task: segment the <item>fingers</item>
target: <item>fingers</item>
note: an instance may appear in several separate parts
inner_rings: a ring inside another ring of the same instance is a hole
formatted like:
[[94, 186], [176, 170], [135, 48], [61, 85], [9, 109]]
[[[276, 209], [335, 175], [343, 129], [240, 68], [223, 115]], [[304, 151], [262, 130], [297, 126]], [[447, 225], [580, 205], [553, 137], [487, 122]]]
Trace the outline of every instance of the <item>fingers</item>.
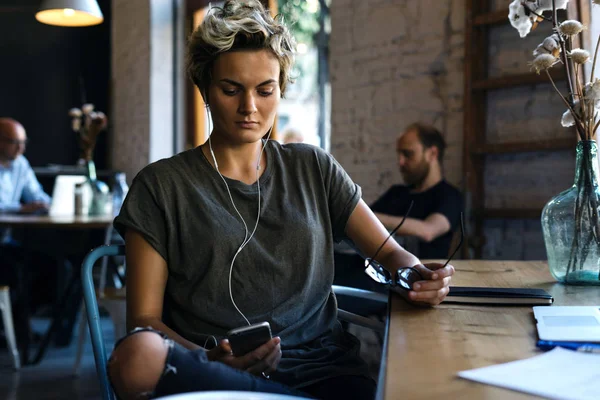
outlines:
[[217, 346], [212, 349], [207, 351], [207, 356], [210, 361], [221, 361], [225, 357], [229, 356], [230, 358], [232, 355], [232, 351], [229, 343], [227, 339], [222, 339]]
[[444, 300], [447, 295], [449, 291], [449, 287], [445, 287], [437, 290], [421, 291], [410, 291], [408, 294], [411, 301], [419, 303], [425, 303], [431, 305], [438, 305]]
[[413, 291], [433, 291], [441, 289], [450, 285], [451, 277], [444, 277], [446, 278], [436, 280], [424, 281], [419, 281], [414, 283], [412, 287]]
[[441, 303], [448, 294], [451, 278], [455, 271], [453, 265], [448, 265], [444, 268], [442, 264], [434, 263], [424, 265], [417, 265], [413, 267], [419, 271], [424, 279], [413, 283], [412, 290], [408, 292], [408, 297], [412, 302], [419, 303], [424, 303], [430, 305], [436, 305]]
[[259, 375], [264, 374], [268, 376], [276, 370], [282, 356], [280, 344], [276, 344], [278, 345], [266, 356], [261, 360], [246, 370], [255, 375]]
[[281, 341], [279, 337], [275, 337], [263, 345], [241, 357], [239, 359], [242, 364], [244, 369], [257, 375], [264, 371], [271, 366], [267, 363], [273, 362], [276, 358], [271, 354], [275, 352], [281, 354], [280, 343]]
[[220, 341], [218, 347], [219, 348], [221, 352], [228, 354], [232, 354], [233, 351], [229, 342], [228, 339], [224, 339]]
[[435, 263], [428, 263], [427, 265], [419, 264], [413, 267], [422, 275], [423, 279], [428, 280], [442, 279], [446, 277], [454, 275], [455, 270], [452, 265], [448, 265], [443, 268], [443, 264]]

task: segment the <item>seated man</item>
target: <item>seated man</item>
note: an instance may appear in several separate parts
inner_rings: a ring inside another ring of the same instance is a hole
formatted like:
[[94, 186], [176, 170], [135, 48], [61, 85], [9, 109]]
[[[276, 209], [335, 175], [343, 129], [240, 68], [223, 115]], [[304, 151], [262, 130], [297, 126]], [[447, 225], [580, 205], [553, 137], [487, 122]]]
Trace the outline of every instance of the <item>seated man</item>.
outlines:
[[387, 229], [392, 230], [397, 226], [413, 201], [413, 207], [401, 228], [397, 231], [396, 235], [416, 237], [418, 241], [418, 248], [414, 251], [419, 257], [427, 259], [442, 259], [448, 256], [453, 234], [460, 223], [460, 214], [463, 209], [463, 203], [461, 193], [443, 178], [442, 162], [446, 144], [440, 132], [433, 127], [419, 123], [413, 123], [407, 127], [397, 140], [396, 148], [400, 170], [404, 180], [405, 185], [394, 185], [370, 207]]
[[23, 155], [25, 149], [27, 138], [24, 127], [18, 122], [9, 118], [0, 118], [0, 212], [11, 212], [30, 213], [48, 209], [50, 198], [43, 190], [27, 160]]
[[[27, 251], [12, 239], [10, 229], [0, 228], [0, 284], [11, 286], [13, 312], [17, 337], [21, 345], [27, 346], [29, 331], [28, 315], [30, 310], [35, 310], [44, 304], [53, 301], [52, 291], [47, 288], [52, 287], [56, 274], [56, 261], [42, 254]], [[44, 192], [27, 160], [23, 155], [27, 139], [24, 127], [18, 122], [9, 118], [0, 118], [0, 213], [31, 213], [47, 211], [51, 198]], [[28, 268], [22, 268], [23, 264], [28, 264]]]

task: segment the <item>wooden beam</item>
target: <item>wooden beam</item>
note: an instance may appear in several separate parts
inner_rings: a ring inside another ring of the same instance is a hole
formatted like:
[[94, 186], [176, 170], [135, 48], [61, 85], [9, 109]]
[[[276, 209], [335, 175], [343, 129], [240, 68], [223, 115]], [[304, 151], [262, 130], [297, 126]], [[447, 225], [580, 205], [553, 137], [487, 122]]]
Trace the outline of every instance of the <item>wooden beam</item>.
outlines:
[[523, 152], [546, 151], [553, 151], [575, 149], [576, 141], [576, 134], [574, 133], [573, 138], [561, 138], [529, 142], [515, 142], [491, 144], [485, 144], [473, 150], [474, 155], [477, 155], [511, 153]]
[[[529, 73], [525, 74], [522, 74], [503, 76], [493, 78], [489, 78], [473, 82], [472, 87], [473, 90], [482, 91], [496, 89], [502, 89], [527, 85], [543, 83], [550, 83], [548, 76], [544, 73], [539, 74], [535, 73]], [[566, 79], [565, 74], [563, 69], [557, 69], [550, 69], [550, 75], [554, 81], [563, 81]]]
[[485, 209], [479, 213], [485, 218], [488, 219], [538, 219], [541, 217], [542, 209], [535, 208], [531, 209], [525, 208], [499, 209], [489, 209]]
[[[463, 153], [464, 189], [465, 196], [468, 200], [472, 209], [481, 209], [484, 205], [484, 184], [482, 171], [484, 170], [484, 159], [473, 155], [472, 150], [482, 145], [484, 136], [478, 133], [485, 132], [486, 114], [485, 100], [486, 92], [473, 89], [473, 83], [483, 80], [487, 76], [488, 66], [488, 54], [487, 49], [488, 29], [477, 29], [474, 25], [474, 20], [476, 16], [488, 14], [489, 10], [489, 1], [465, 0], [466, 17], [465, 36], [464, 89], [464, 130]], [[466, 236], [463, 248], [463, 258], [472, 257], [477, 259], [481, 257], [484, 240], [483, 233], [483, 221], [482, 217], [474, 216], [471, 227], [471, 234]]]
[[478, 26], [495, 25], [509, 23], [508, 12], [508, 8], [503, 9], [487, 13], [478, 15], [474, 18], [473, 22], [473, 26]]

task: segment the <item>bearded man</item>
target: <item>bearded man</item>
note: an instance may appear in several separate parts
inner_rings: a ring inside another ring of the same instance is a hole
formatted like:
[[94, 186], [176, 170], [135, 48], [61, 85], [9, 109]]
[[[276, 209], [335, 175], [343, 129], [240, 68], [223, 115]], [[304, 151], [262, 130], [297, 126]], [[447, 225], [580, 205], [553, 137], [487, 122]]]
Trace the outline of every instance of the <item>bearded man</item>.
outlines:
[[409, 208], [412, 200], [413, 206], [404, 223], [396, 234], [402, 236], [416, 238], [418, 249], [412, 249], [420, 258], [435, 259], [447, 258], [452, 240], [453, 233], [460, 224], [460, 216], [463, 209], [463, 202], [461, 192], [443, 179], [442, 162], [446, 144], [442, 135], [436, 128], [420, 123], [413, 123], [407, 127], [397, 140], [396, 147], [399, 168], [405, 184], [393, 186], [370, 207], [386, 228], [392, 230], [398, 225]]

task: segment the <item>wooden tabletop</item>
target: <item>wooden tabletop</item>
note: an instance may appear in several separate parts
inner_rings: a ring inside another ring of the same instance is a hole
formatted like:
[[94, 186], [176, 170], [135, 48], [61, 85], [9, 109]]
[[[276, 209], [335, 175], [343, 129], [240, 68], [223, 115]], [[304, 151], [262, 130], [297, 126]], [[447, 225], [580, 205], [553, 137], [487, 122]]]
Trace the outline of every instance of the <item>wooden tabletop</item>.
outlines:
[[[536, 348], [537, 333], [531, 306], [486, 306], [455, 304], [443, 304], [434, 308], [426, 309], [411, 306], [396, 294], [392, 293], [390, 301], [390, 315], [382, 366], [384, 381], [380, 381], [383, 388], [382, 397], [386, 399], [503, 399], [530, 399], [538, 397], [469, 381], [456, 377], [459, 371], [503, 363], [527, 358], [543, 353]], [[546, 262], [457, 260], [452, 262], [457, 271], [452, 281], [452, 286], [482, 286], [543, 288], [555, 298], [554, 305], [600, 305], [600, 287], [567, 286], [557, 283], [550, 274]]]
[[43, 228], [56, 228], [77, 229], [100, 228], [108, 228], [113, 222], [114, 218], [112, 215], [96, 216], [61, 216], [14, 214], [0, 214], [0, 227], [4, 227], [9, 226], [14, 227], [25, 226]]

